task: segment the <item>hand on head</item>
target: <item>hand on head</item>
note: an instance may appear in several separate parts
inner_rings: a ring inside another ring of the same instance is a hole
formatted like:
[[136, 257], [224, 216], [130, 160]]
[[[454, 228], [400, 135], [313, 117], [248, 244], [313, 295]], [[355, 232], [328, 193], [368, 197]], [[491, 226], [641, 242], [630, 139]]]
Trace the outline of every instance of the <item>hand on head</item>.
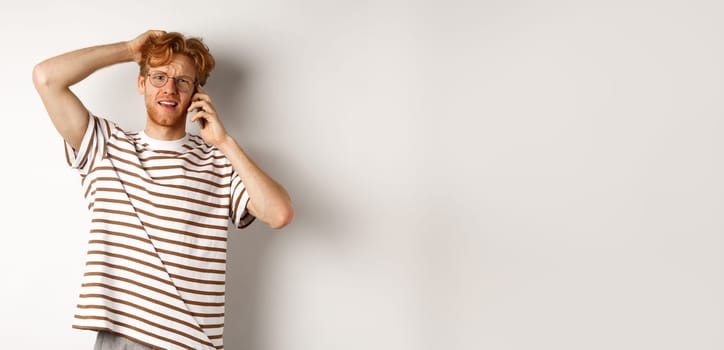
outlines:
[[166, 31], [160, 30], [149, 30], [137, 36], [135, 39], [127, 42], [127, 47], [133, 58], [134, 62], [140, 62], [142, 58], [142, 54], [141, 50], [143, 46], [149, 38], [154, 37], [160, 36], [166, 34]]

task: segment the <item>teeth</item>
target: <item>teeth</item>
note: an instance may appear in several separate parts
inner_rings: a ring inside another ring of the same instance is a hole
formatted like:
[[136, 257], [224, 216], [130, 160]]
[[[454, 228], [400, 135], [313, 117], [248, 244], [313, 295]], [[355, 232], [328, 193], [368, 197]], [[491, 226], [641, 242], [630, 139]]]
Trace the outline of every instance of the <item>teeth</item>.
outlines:
[[170, 106], [176, 106], [177, 104], [176, 102], [164, 101], [160, 101], [159, 103], [163, 105]]

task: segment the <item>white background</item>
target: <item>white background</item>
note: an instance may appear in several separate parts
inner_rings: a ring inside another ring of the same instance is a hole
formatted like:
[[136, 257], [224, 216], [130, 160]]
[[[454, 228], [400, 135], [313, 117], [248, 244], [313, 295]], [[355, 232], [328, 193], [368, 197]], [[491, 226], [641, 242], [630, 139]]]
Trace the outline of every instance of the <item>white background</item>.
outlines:
[[[206, 86], [229, 130], [261, 166], [286, 186], [293, 198], [298, 217], [289, 227], [277, 232], [256, 223], [246, 230], [230, 232], [226, 341], [229, 350], [464, 349], [524, 350], [535, 349], [724, 349], [723, 179], [724, 7], [721, 1], [331, 1], [133, 1], [114, 2], [69, 0], [52, 2], [20, 1], [2, 7], [0, 26], [3, 35], [0, 80], [4, 159], [0, 191], [3, 195], [0, 307], [0, 344], [7, 349], [92, 349], [93, 333], [70, 329], [82, 271], [88, 219], [77, 175], [66, 166], [61, 142], [31, 85], [32, 66], [45, 58], [82, 47], [131, 39], [148, 28], [161, 29], [204, 37], [219, 63]], [[146, 112], [135, 87], [136, 65], [126, 64], [101, 70], [73, 88], [88, 108], [130, 129], [142, 128]]]

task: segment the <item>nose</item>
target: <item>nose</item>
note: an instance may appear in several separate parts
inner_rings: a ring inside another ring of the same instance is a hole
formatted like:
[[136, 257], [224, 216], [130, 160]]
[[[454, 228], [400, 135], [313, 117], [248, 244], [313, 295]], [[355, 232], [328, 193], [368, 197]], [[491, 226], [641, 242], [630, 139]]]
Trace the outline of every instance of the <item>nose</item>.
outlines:
[[168, 79], [166, 83], [162, 88], [162, 92], [163, 91], [166, 93], [178, 93], [178, 89], [176, 85], [176, 80], [172, 78], [168, 78]]

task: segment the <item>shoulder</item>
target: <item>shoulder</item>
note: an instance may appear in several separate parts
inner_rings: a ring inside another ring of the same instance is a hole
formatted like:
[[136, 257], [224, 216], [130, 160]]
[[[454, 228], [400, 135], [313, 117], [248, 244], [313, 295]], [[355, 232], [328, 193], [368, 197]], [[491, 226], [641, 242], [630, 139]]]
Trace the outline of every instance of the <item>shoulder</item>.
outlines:
[[216, 147], [204, 141], [201, 136], [194, 134], [189, 134], [188, 140], [184, 146], [188, 151], [203, 159], [208, 160], [217, 165], [230, 165], [230, 162], [224, 154]]
[[188, 141], [186, 144], [186, 147], [193, 150], [206, 154], [217, 154], [215, 153], [221, 154], [221, 152], [214, 146], [205, 142], [201, 136], [194, 134], [189, 134]]
[[99, 132], [106, 138], [113, 139], [120, 139], [126, 141], [133, 141], [133, 133], [128, 132], [116, 123], [109, 119], [108, 118], [99, 116], [90, 112], [89, 113], [90, 118], [89, 121], [89, 125], [88, 129], [95, 128]]

